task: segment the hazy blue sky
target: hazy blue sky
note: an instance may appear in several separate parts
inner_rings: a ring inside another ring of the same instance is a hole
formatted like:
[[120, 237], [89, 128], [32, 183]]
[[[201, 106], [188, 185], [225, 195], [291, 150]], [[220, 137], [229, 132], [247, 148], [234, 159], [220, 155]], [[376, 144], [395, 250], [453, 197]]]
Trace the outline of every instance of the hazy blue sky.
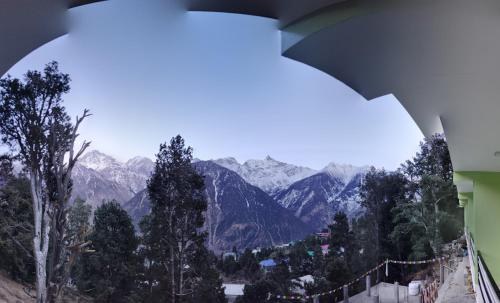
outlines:
[[94, 115], [83, 127], [81, 136], [93, 141], [92, 147], [123, 160], [138, 155], [153, 157], [160, 143], [179, 133], [194, 147], [196, 157], [206, 159], [233, 156], [241, 161], [268, 156], [284, 161], [319, 168], [332, 161], [360, 165], [366, 164], [393, 169], [415, 152], [422, 135], [409, 115], [394, 97], [385, 97], [369, 103], [336, 79], [310, 67], [280, 56], [280, 33], [274, 20], [242, 15], [194, 12], [185, 12], [171, 6], [164, 0], [119, 0], [95, 4], [71, 10], [73, 22], [71, 33], [38, 49], [11, 69], [11, 75], [19, 76], [28, 69], [40, 68], [50, 60], [58, 60], [64, 72], [70, 73], [73, 80], [71, 93], [66, 97], [68, 110], [75, 115], [87, 106]]

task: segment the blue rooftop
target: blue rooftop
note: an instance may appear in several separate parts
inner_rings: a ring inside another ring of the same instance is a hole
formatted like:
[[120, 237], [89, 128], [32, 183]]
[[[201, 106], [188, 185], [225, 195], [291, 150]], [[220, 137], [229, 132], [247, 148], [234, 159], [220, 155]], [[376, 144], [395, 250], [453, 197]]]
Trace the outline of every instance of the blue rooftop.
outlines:
[[260, 262], [259, 261], [260, 266], [265, 267], [273, 267], [277, 265], [273, 259], [267, 259], [265, 260], [264, 260]]

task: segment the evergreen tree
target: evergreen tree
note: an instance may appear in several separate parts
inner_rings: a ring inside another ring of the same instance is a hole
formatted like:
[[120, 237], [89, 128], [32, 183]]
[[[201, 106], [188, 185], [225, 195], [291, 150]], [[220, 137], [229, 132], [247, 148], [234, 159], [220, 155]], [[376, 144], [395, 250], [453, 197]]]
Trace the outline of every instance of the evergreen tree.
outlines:
[[313, 264], [313, 258], [307, 253], [308, 249], [303, 241], [300, 241], [293, 246], [289, 255], [289, 260], [291, 268], [294, 274], [298, 276], [308, 275], [314, 272]]
[[[151, 213], [142, 224], [144, 236], [144, 243], [147, 248], [151, 271], [159, 285], [151, 288], [151, 293], [156, 293], [155, 300], [174, 303], [179, 302], [187, 302], [192, 298], [196, 297], [204, 282], [201, 273], [194, 270], [205, 249], [204, 244], [206, 234], [199, 231], [204, 222], [203, 214], [207, 207], [207, 203], [203, 194], [204, 180], [191, 165], [192, 157], [192, 148], [184, 146], [184, 140], [180, 135], [171, 139], [170, 145], [162, 144], [156, 159], [154, 171], [148, 183], [148, 192], [151, 203]], [[215, 293], [214, 298], [220, 293], [222, 285], [210, 289]]]
[[288, 265], [283, 262], [278, 264], [277, 264], [275, 268], [270, 271], [266, 276], [265, 279], [272, 285], [272, 289], [271, 293], [276, 294], [291, 295], [291, 291], [294, 285], [292, 282], [293, 277], [289, 270]]
[[409, 196], [405, 203], [401, 203], [394, 209], [396, 228], [392, 234], [394, 242], [400, 242], [405, 238], [411, 238], [412, 252], [412, 257], [418, 259], [440, 254], [442, 243], [451, 241], [460, 235], [463, 224], [463, 213], [458, 204], [456, 189], [453, 183], [453, 169], [446, 141], [442, 135], [436, 135], [430, 138], [426, 138], [420, 145], [420, 150], [413, 159], [408, 161], [402, 166], [401, 170], [408, 179]]
[[[237, 298], [236, 303], [247, 303], [264, 302], [278, 302], [278, 300], [274, 298], [269, 298], [269, 294], [275, 291], [275, 289], [271, 282], [264, 279], [262, 279], [253, 284], [244, 286], [244, 295]], [[268, 301], [268, 297], [270, 300]]]
[[0, 155], [0, 188], [4, 187], [7, 182], [13, 177], [14, 177], [13, 170], [13, 159], [7, 154], [4, 154]]
[[[394, 226], [392, 209], [396, 206], [399, 201], [406, 199], [407, 192], [406, 187], [407, 180], [400, 172], [389, 173], [384, 170], [377, 170], [372, 167], [365, 177], [360, 190], [361, 204], [366, 210], [364, 215], [361, 221], [364, 225], [365, 233], [365, 241], [361, 244], [366, 257], [369, 261], [370, 267], [374, 266], [386, 259], [398, 256], [397, 248], [391, 240], [390, 235], [394, 231]], [[377, 281], [380, 281], [380, 275], [377, 270]]]
[[342, 286], [352, 278], [351, 272], [346, 263], [343, 259], [335, 256], [330, 256], [327, 263], [326, 272], [326, 279], [330, 282], [332, 287], [335, 288]]
[[330, 232], [330, 237], [329, 241], [330, 247], [330, 253], [339, 256], [344, 257], [347, 264], [351, 269], [353, 264], [353, 259], [358, 250], [353, 233], [349, 226], [349, 222], [346, 214], [342, 212], [337, 212], [334, 217], [334, 222], [329, 226]]
[[191, 265], [199, 280], [196, 284], [196, 289], [191, 296], [188, 296], [186, 302], [195, 303], [203, 302], [210, 303], [223, 303], [227, 302], [222, 284], [222, 281], [217, 271], [214, 266], [216, 262], [216, 257], [205, 248], [200, 248], [196, 253], [196, 254]]
[[229, 276], [234, 274], [239, 270], [239, 266], [234, 257], [233, 256], [229, 256], [222, 259], [222, 269], [225, 275]]
[[354, 277], [355, 270], [359, 267], [355, 262], [359, 261], [357, 257], [358, 252], [353, 233], [350, 229], [348, 219], [345, 213], [339, 212], [334, 215], [334, 222], [329, 226], [330, 232], [329, 245], [330, 243], [330, 253], [326, 260], [326, 276], [332, 285], [336, 285], [344, 283]]
[[80, 243], [84, 241], [90, 230], [90, 225], [89, 221], [91, 214], [92, 210], [91, 206], [85, 203], [85, 201], [80, 198], [76, 198], [68, 213], [67, 239], [69, 246], [73, 246]]
[[335, 213], [333, 224], [329, 225], [330, 233], [330, 241], [331, 248], [335, 254], [342, 254], [349, 249], [352, 242], [352, 237], [351, 233], [349, 229], [349, 223], [346, 214], [342, 212]]
[[6, 156], [0, 156], [0, 269], [5, 271], [14, 279], [23, 282], [33, 283], [35, 279], [35, 269], [32, 251], [33, 225], [33, 216], [29, 180], [23, 176], [17, 177], [12, 173], [12, 163], [10, 158]]
[[91, 242], [91, 248], [93, 252], [82, 255], [80, 267], [78, 271], [77, 282], [77, 286], [82, 292], [87, 293], [95, 297], [96, 302], [130, 302], [132, 297], [135, 286], [135, 276], [138, 263], [138, 259], [135, 254], [138, 244], [138, 240], [135, 235], [135, 231], [130, 217], [121, 207], [117, 202], [111, 201], [104, 204], [95, 210], [94, 219], [94, 229], [88, 238]]
[[254, 281], [258, 279], [260, 275], [260, 266], [256, 258], [250, 249], [246, 249], [239, 259], [238, 261], [242, 270], [243, 274], [245, 278], [246, 279], [250, 281]]

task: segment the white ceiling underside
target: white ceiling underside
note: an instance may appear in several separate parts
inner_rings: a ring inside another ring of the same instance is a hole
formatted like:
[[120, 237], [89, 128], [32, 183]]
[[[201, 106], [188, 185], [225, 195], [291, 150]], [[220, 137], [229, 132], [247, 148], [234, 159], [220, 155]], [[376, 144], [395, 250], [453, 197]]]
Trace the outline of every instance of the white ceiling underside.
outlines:
[[[493, 156], [500, 148], [500, 1], [492, 0], [406, 0], [352, 0], [353, 5], [370, 5], [375, 7], [365, 14], [355, 16], [337, 24], [327, 26], [305, 37], [286, 51], [284, 55], [324, 71], [342, 81], [369, 99], [392, 93], [397, 97], [426, 135], [444, 130], [449, 143], [454, 167], [456, 171], [500, 171], [500, 158]], [[69, 6], [67, 0], [40, 1], [36, 0], [8, 0], [0, 2], [0, 76], [14, 64], [36, 48], [66, 33], [68, 29], [66, 20], [68, 7], [94, 1], [74, 1]], [[333, 0], [293, 1], [286, 5], [280, 0], [253, 1], [232, 0], [230, 6], [228, 0], [171, 0], [184, 2], [192, 10], [221, 11], [242, 13], [280, 18], [282, 26], [313, 11], [338, 1]]]

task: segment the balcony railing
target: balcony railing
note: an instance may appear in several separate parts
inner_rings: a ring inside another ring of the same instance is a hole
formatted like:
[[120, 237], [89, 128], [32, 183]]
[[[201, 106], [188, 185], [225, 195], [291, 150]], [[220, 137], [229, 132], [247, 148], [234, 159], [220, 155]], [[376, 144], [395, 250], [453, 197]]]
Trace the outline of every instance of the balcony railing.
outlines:
[[478, 252], [478, 278], [480, 294], [484, 303], [500, 303], [500, 292], [497, 285], [494, 280], [483, 259], [480, 252]]
[[[466, 231], [466, 237], [468, 249], [470, 265], [474, 290], [476, 293], [476, 301], [479, 303], [500, 303], [500, 292], [498, 287], [481, 255], [480, 250], [476, 256], [475, 251], [475, 244], [473, 239], [468, 231]], [[475, 278], [476, 277], [475, 268], [474, 264], [477, 264], [477, 278], [478, 276], [477, 285]]]

